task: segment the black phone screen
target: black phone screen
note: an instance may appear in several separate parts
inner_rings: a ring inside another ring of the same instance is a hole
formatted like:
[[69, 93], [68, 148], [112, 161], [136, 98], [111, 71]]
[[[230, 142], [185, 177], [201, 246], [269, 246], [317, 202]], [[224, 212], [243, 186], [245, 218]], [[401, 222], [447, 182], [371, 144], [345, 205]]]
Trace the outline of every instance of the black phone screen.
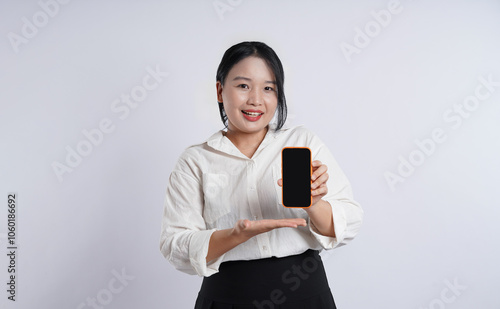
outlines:
[[283, 206], [288, 207], [307, 207], [311, 206], [312, 199], [311, 194], [311, 152], [309, 148], [303, 147], [286, 147], [282, 149], [282, 192]]

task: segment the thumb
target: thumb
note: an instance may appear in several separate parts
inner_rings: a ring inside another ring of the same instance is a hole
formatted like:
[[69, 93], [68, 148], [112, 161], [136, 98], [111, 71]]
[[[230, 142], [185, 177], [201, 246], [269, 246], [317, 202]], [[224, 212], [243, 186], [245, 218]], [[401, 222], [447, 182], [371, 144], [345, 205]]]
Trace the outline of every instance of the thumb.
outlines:
[[248, 226], [250, 222], [248, 221], [250, 220], [244, 219], [246, 220], [241, 220], [240, 222], [240, 226], [242, 229], [246, 229]]

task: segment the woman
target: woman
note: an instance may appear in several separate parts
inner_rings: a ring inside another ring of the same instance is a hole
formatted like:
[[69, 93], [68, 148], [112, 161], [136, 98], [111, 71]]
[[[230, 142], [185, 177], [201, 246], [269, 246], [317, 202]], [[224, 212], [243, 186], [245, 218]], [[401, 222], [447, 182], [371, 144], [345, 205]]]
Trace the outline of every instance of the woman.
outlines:
[[[302, 126], [283, 128], [286, 118], [286, 102], [283, 88], [284, 76], [282, 64], [273, 50], [262, 42], [243, 42], [233, 46], [226, 51], [217, 70], [216, 85], [220, 114], [226, 130], [219, 130], [204, 142], [189, 147], [183, 152], [170, 176], [165, 200], [160, 247], [162, 253], [179, 271], [204, 277], [195, 305], [195, 309], [242, 308], [336, 308], [319, 253], [323, 249], [329, 250], [347, 243], [356, 235], [362, 222], [363, 212], [358, 203], [353, 200], [350, 184], [328, 149], [316, 135]], [[290, 147], [310, 147], [312, 154], [312, 205], [308, 208], [284, 208], [281, 199], [281, 148]]]

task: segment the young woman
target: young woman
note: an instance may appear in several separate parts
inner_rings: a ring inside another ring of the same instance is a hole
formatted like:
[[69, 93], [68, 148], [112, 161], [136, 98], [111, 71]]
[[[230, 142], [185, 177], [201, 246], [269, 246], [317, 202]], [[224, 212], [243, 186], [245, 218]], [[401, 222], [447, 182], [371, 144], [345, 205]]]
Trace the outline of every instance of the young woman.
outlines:
[[[349, 182], [325, 144], [312, 132], [303, 126], [284, 127], [287, 109], [283, 85], [284, 74], [281, 62], [275, 52], [266, 44], [259, 42], [242, 42], [231, 47], [226, 51], [217, 70], [216, 81], [217, 97], [221, 118], [225, 128], [217, 132], [202, 143], [188, 147], [180, 157], [170, 176], [165, 200], [160, 243], [160, 249], [166, 259], [180, 271], [204, 277], [195, 305], [195, 309], [246, 308], [310, 308], [336, 308], [319, 253], [348, 243], [359, 231], [363, 215], [361, 207], [353, 199]], [[312, 155], [312, 183], [311, 187], [312, 205], [308, 208], [286, 208], [281, 203], [281, 150], [285, 147], [310, 147]]]

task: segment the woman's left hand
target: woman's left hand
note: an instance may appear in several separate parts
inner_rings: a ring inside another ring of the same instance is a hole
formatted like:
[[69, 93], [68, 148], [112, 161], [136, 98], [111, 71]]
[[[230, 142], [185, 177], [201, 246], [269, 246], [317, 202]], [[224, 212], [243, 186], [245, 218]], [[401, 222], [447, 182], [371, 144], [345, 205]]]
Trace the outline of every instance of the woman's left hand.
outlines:
[[[318, 160], [312, 161], [312, 175], [311, 179], [312, 179], [311, 189], [312, 201], [311, 207], [315, 205], [321, 198], [327, 194], [328, 190], [326, 183], [329, 177], [327, 170], [327, 166], [323, 164]], [[282, 180], [281, 177], [278, 181], [278, 185], [282, 187]]]
[[313, 171], [312, 175], [311, 194], [313, 198], [311, 206], [315, 205], [321, 198], [327, 194], [328, 190], [326, 183], [329, 177], [327, 171], [328, 169], [326, 165], [322, 164], [320, 160], [316, 160], [312, 162]]

